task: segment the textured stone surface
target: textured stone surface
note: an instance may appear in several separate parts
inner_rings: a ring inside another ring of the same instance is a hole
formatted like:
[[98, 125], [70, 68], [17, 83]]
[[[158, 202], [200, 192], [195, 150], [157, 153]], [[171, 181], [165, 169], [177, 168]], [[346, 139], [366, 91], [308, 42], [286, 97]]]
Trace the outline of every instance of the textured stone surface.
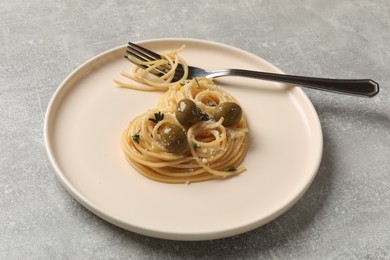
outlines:
[[[84, 1], [4, 0], [1, 4], [0, 14], [1, 30], [0, 73], [1, 150], [0, 163], [0, 259], [174, 259], [209, 258], [262, 259], [390, 259], [390, 253], [390, 44], [390, 1], [347, 0], [311, 1], [306, 0], [192, 1]], [[235, 46], [259, 55], [279, 67], [287, 73], [326, 77], [357, 78], [373, 78], [381, 84], [381, 93], [371, 100], [310, 90], [305, 90], [318, 112], [324, 131], [324, 151], [323, 160], [315, 181], [301, 200], [289, 211], [274, 221], [258, 229], [238, 236], [214, 241], [192, 242], [178, 242], [149, 238], [120, 229], [98, 218], [75, 201], [65, 190], [56, 178], [47, 158], [43, 138], [43, 121], [48, 102], [61, 81], [81, 63], [108, 49], [132, 41], [165, 37], [190, 37], [220, 42]]]

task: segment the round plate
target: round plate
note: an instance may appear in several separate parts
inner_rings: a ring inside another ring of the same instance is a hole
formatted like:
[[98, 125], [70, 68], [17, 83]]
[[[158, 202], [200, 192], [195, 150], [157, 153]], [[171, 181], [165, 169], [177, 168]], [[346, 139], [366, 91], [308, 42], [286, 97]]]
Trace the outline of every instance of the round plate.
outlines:
[[[45, 120], [45, 136], [46, 148], [51, 162], [61, 182], [74, 198], [91, 211], [102, 218], [122, 228], [148, 236], [178, 240], [201, 240], [221, 238], [238, 234], [254, 229], [272, 220], [287, 210], [303, 195], [315, 176], [322, 157], [322, 133], [318, 116], [310, 101], [300, 88], [285, 84], [244, 78], [233, 77], [219, 78], [215, 82], [237, 98], [246, 114], [249, 126], [249, 147], [247, 155], [242, 164], [248, 171], [233, 178], [188, 184], [166, 184], [153, 181], [142, 176], [129, 165], [121, 150], [120, 139], [122, 133], [132, 119], [155, 106], [162, 93], [136, 91], [117, 87], [113, 82], [114, 78], [120, 79], [119, 71], [129, 70], [132, 65], [123, 58], [126, 46], [122, 46], [103, 53], [81, 65], [64, 80], [55, 93], [48, 107]], [[282, 73], [279, 69], [259, 57], [234, 47], [207, 41], [191, 39], [157, 39], [138, 43], [157, 52], [187, 45], [181, 55], [189, 64], [209, 69], [234, 68], [248, 69]]]

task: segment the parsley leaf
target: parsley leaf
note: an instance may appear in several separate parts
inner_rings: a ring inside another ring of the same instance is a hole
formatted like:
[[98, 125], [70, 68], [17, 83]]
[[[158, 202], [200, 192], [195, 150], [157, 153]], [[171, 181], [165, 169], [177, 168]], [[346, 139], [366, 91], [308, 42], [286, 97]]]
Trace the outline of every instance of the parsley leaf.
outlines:
[[158, 113], [154, 113], [155, 118], [148, 118], [149, 120], [157, 124], [159, 122], [163, 120], [164, 118], [164, 113], [162, 113], [159, 111]]
[[203, 111], [198, 111], [199, 117], [200, 117], [202, 121], [208, 121], [212, 119], [213, 118], [206, 113], [201, 112]]
[[216, 105], [217, 104], [213, 101], [209, 101], [208, 104], [210, 107], [215, 107]]
[[237, 170], [235, 167], [229, 167], [229, 169], [228, 167], [226, 171], [229, 172], [233, 172]]
[[140, 135], [139, 137], [140, 130], [132, 136], [132, 140], [136, 143], [139, 144]]
[[195, 151], [199, 148], [201, 147], [197, 144], [195, 144], [194, 143], [193, 148]]
[[198, 86], [198, 88], [200, 88], [199, 81], [196, 77], [194, 79]]

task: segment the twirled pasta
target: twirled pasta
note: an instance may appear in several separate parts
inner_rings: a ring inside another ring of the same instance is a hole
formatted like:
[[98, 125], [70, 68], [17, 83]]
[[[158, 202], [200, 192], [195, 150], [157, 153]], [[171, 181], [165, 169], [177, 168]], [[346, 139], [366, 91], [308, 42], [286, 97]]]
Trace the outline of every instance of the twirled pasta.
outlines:
[[[133, 119], [123, 134], [121, 141], [121, 145], [127, 159], [140, 173], [149, 178], [157, 181], [171, 183], [183, 183], [194, 182], [226, 177], [242, 173], [246, 168], [238, 167], [244, 158], [247, 150], [247, 123], [244, 113], [237, 124], [227, 127], [223, 125], [223, 118], [217, 121], [211, 117], [217, 105], [223, 102], [232, 102], [239, 103], [236, 99], [214, 83], [211, 79], [197, 78], [193, 80], [185, 80], [170, 86], [157, 103], [156, 107]], [[184, 154], [177, 154], [167, 151], [160, 137], [162, 129], [167, 124], [173, 124], [180, 125], [187, 137], [188, 146]], [[189, 99], [193, 101], [204, 115], [210, 116], [189, 126], [181, 126], [175, 117], [175, 113], [177, 105], [181, 99]], [[157, 114], [164, 115], [162, 120], [155, 122], [151, 119]]]
[[[157, 60], [151, 61], [136, 61], [137, 64], [149, 66], [146, 70], [138, 66], [133, 66], [130, 72], [122, 71], [120, 74], [125, 78], [133, 80], [142, 84], [138, 85], [132, 83], [128, 83], [118, 80], [114, 79], [114, 82], [120, 86], [126, 88], [144, 91], [165, 91], [171, 86], [176, 84], [172, 82], [176, 70], [179, 65], [179, 63], [183, 70], [183, 74], [181, 80], [187, 79], [188, 73], [188, 66], [185, 60], [177, 54], [184, 49], [186, 45], [182, 45], [179, 49], [166, 51], [159, 53], [162, 58]], [[157, 69], [162, 66], [164, 66], [165, 74], [158, 77], [152, 76], [150, 72]], [[134, 59], [130, 54], [127, 58], [131, 60]], [[167, 71], [165, 70], [167, 67], [171, 68]]]

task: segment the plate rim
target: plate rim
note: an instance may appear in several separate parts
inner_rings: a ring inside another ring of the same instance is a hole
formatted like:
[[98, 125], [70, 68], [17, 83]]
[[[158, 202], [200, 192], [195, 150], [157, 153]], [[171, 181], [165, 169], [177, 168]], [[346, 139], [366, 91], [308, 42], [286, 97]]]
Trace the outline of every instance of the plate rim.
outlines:
[[[77, 66], [58, 86], [51, 98], [46, 109], [44, 120], [44, 142], [47, 155], [56, 175], [63, 187], [70, 193], [73, 198], [90, 211], [96, 215], [112, 224], [133, 232], [144, 235], [163, 239], [189, 241], [219, 239], [244, 233], [259, 227], [275, 219], [290, 209], [306, 192], [317, 175], [322, 160], [323, 152], [323, 133], [320, 120], [314, 106], [303, 90], [297, 86], [291, 91], [297, 91], [314, 118], [316, 123], [315, 128], [319, 137], [318, 142], [319, 147], [317, 155], [315, 159], [316, 163], [314, 172], [308, 181], [296, 196], [289, 200], [287, 204], [271, 213], [267, 216], [259, 220], [259, 219], [242, 227], [237, 227], [234, 229], [224, 229], [207, 233], [203, 232], [197, 233], [189, 233], [183, 232], [151, 229], [147, 227], [132, 223], [129, 221], [125, 222], [119, 219], [97, 206], [81, 193], [71, 183], [56, 161], [49, 136], [50, 119], [53, 113], [56, 101], [62, 93], [68, 89], [66, 87], [68, 82], [89, 65], [108, 55], [124, 49], [127, 45], [121, 45], [102, 52], [96, 55]], [[214, 41], [191, 38], [177, 38], [158, 38], [136, 41], [137, 44], [145, 44], [159, 42], [182, 41], [199, 43], [227, 48], [236, 51], [244, 52], [246, 55], [251, 56], [265, 63], [278, 73], [285, 74], [282, 70], [261, 57], [241, 48]], [[109, 61], [103, 62], [108, 63]]]

